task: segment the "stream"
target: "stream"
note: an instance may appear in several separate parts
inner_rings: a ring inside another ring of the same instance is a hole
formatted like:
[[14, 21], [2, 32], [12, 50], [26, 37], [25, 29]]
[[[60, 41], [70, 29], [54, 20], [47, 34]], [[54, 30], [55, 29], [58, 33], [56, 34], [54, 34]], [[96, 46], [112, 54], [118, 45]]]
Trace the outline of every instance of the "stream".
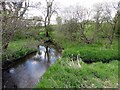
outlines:
[[3, 84], [2, 87], [5, 88], [34, 88], [37, 83], [41, 80], [41, 78], [43, 75], [52, 64], [54, 64], [55, 61], [61, 57], [61, 53], [56, 50], [53, 48], [41, 46], [38, 47], [38, 52], [28, 55], [27, 55], [23, 58], [15, 63], [9, 68], [7, 70], [3, 70], [2, 75], [2, 77], [3, 81], [2, 79]]

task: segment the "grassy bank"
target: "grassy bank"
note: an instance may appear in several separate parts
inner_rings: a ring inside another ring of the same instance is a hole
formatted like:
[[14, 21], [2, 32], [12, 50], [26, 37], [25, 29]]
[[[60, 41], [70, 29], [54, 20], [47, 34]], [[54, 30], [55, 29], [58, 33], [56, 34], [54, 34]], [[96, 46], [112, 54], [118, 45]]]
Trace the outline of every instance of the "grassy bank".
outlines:
[[74, 56], [77, 56], [79, 54], [83, 61], [88, 62], [99, 62], [97, 61], [108, 62], [113, 60], [117, 60], [119, 59], [118, 52], [118, 48], [116, 47], [118, 47], [116, 43], [118, 42], [114, 42], [114, 44], [110, 47], [112, 48], [106, 48], [103, 46], [99, 44], [90, 44], [92, 45], [80, 44], [75, 42], [71, 43], [73, 42], [69, 43], [71, 42], [65, 42], [67, 43], [63, 44], [63, 46], [65, 49], [63, 56], [64, 57], [71, 57], [73, 53]]
[[53, 38], [55, 38], [55, 41], [60, 44], [60, 46], [64, 48], [63, 58], [64, 57], [71, 57], [73, 54], [73, 56], [77, 56], [79, 54], [83, 61], [90, 62], [99, 62], [97, 61], [108, 62], [114, 60], [119, 60], [118, 51], [118, 40], [116, 39], [114, 39], [113, 44], [108, 48], [106, 48], [106, 46], [107, 40], [100, 38], [102, 39], [97, 42], [99, 43], [87, 44], [80, 42], [76, 41], [72, 41], [66, 38], [65, 37], [64, 35], [60, 34], [59, 35], [56, 31], [53, 35]]
[[[36, 88], [117, 88], [118, 86], [118, 64], [119, 60], [118, 51], [118, 44], [117, 40], [114, 40], [113, 44], [109, 47], [111, 48], [106, 48], [104, 44], [99, 43], [93, 44], [85, 44], [78, 42], [68, 40], [61, 36], [57, 35], [55, 38], [57, 43], [59, 43], [64, 49], [64, 51], [61, 59], [59, 60], [52, 66], [48, 70], [43, 76], [41, 80], [37, 85]], [[76, 58], [78, 54], [80, 57], [78, 61], [75, 57], [75, 59], [74, 61], [70, 61], [73, 60], [75, 56]], [[87, 64], [82, 61], [89, 62], [94, 62], [91, 64]], [[107, 62], [108, 63], [103, 63], [103, 62]], [[101, 40], [102, 42], [105, 40]]]
[[3, 54], [2, 59], [3, 63], [5, 61], [8, 61], [19, 58], [27, 54], [28, 53], [32, 52], [37, 50], [37, 45], [39, 42], [33, 39], [26, 39], [22, 40], [12, 41], [9, 43], [9, 45], [7, 49]]
[[62, 59], [55, 63], [44, 75], [42, 79], [38, 84], [36, 87], [39, 88], [117, 88], [118, 86], [118, 61], [113, 61], [109, 63], [105, 63], [99, 62], [91, 64], [86, 64], [83, 62], [79, 62], [81, 66], [81, 68], [78, 64], [77, 65], [75, 61], [71, 63], [71, 61], [67, 60], [67, 58]]

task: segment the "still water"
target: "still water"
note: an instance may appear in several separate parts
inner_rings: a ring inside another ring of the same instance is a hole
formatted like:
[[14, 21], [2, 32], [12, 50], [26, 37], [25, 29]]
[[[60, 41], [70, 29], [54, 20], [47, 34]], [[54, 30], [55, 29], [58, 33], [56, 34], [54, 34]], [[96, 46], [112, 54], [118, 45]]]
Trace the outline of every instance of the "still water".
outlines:
[[38, 81], [40, 81], [40, 80], [42, 76], [51, 65], [54, 64], [55, 61], [61, 57], [61, 56], [60, 52], [59, 52], [53, 48], [46, 47], [42, 46], [39, 46], [38, 52], [34, 54], [28, 55], [24, 58], [23, 58], [18, 62], [13, 65], [12, 66], [12, 67], [6, 70], [4, 70], [2, 74], [4, 75], [2, 76], [3, 82], [3, 88], [34, 88]]

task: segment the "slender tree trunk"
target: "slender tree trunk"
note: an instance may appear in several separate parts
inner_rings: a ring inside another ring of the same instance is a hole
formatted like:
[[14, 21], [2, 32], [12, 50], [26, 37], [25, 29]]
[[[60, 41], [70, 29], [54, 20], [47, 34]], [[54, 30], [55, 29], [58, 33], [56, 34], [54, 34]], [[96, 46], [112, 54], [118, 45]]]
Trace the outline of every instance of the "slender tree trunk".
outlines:
[[4, 39], [5, 31], [6, 33], [7, 21], [7, 13], [6, 9], [5, 2], [2, 2], [2, 10], [3, 8], [2, 13], [2, 38], [3, 36], [2, 42], [2, 46], [3, 52], [6, 48], [7, 49], [8, 45], [9, 41], [8, 43], [8, 39], [7, 41], [5, 37]]

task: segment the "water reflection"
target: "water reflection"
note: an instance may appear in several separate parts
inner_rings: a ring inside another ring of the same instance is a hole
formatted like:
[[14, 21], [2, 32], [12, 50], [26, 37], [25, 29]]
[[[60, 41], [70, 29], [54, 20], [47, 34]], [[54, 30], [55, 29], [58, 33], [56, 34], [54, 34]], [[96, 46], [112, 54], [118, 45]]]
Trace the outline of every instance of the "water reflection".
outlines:
[[[21, 88], [33, 88], [38, 81], [39, 81], [41, 77], [50, 66], [50, 65], [54, 63], [56, 59], [58, 59], [60, 57], [60, 53], [58, 53], [55, 49], [51, 48], [47, 47], [49, 46], [43, 47], [45, 46], [39, 46], [38, 52], [36, 53], [37, 54], [31, 57], [32, 58], [28, 58], [24, 61], [26, 62], [21, 63], [16, 66], [14, 66], [8, 70], [4, 71], [3, 72], [3, 87], [6, 88], [16, 88], [14, 87]], [[21, 60], [22, 62], [22, 59]]]

